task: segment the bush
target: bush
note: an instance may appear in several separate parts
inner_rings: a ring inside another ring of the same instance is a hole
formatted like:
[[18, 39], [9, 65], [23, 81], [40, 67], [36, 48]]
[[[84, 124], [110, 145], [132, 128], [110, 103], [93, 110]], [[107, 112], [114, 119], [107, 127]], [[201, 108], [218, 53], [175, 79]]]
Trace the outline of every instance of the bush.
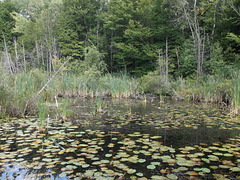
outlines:
[[155, 72], [150, 72], [146, 75], [145, 75], [140, 79], [141, 87], [143, 91], [143, 92], [148, 93], [158, 94], [165, 95], [171, 95], [172, 93], [172, 91], [168, 83], [169, 82], [166, 82], [164, 77], [160, 76], [157, 71], [153, 71]]

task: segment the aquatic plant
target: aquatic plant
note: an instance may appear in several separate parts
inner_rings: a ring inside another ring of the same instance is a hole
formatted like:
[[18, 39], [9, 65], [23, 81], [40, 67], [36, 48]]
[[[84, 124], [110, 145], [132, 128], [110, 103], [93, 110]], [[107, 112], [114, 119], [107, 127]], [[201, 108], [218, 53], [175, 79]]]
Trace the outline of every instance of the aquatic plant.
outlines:
[[40, 122], [40, 126], [39, 130], [40, 132], [44, 132], [45, 130], [44, 128], [48, 112], [48, 109], [44, 101], [42, 99], [37, 102], [37, 106], [39, 111], [38, 115]]
[[[130, 105], [128, 101], [120, 104], [115, 113], [107, 118], [99, 118], [93, 117], [87, 120], [76, 121], [68, 121], [61, 123], [56, 119], [49, 119], [49, 130], [47, 134], [35, 132], [35, 129], [39, 126], [39, 122], [35, 118], [21, 119], [7, 123], [2, 123], [0, 127], [1, 134], [0, 149], [0, 166], [2, 172], [0, 178], [8, 177], [15, 179], [19, 177], [32, 178], [46, 178], [57, 177], [65, 179], [73, 178], [94, 179], [114, 179], [118, 178], [133, 179], [182, 179], [186, 178], [205, 179], [239, 179], [239, 174], [240, 170], [239, 165], [240, 150], [239, 145], [239, 124], [236, 117], [228, 118], [218, 109], [213, 108], [209, 111], [209, 106], [179, 102], [171, 104], [166, 103], [161, 109], [155, 110], [158, 104], [151, 104], [152, 108], [142, 115], [142, 108], [146, 106], [143, 102], [136, 115], [136, 107], [140, 106], [137, 102], [130, 119], [128, 110]], [[113, 131], [113, 127], [117, 127], [117, 131]], [[106, 111], [113, 109], [110, 106]], [[20, 165], [14, 167], [17, 163]], [[221, 125], [220, 129], [216, 128]], [[173, 138], [176, 136], [180, 138]]]
[[61, 109], [62, 113], [62, 117], [63, 121], [65, 121], [67, 117], [67, 112], [68, 100], [66, 99], [64, 99], [62, 103], [63, 103]]
[[236, 73], [236, 71], [233, 75], [233, 81], [231, 97], [232, 97], [231, 101], [232, 105], [232, 114], [239, 114], [240, 102], [240, 73]]
[[96, 104], [97, 112], [102, 112], [102, 98], [98, 96], [96, 98]]
[[144, 102], [147, 103], [147, 98], [145, 92], [144, 95]]
[[172, 83], [174, 88], [180, 95], [186, 99], [198, 102], [213, 103], [221, 104], [224, 105], [228, 105], [228, 100], [229, 102], [230, 98], [227, 94], [231, 94], [231, 79], [228, 79], [223, 76], [215, 76], [207, 75], [207, 76], [200, 77], [198, 81], [189, 79], [185, 79], [179, 78], [176, 82]]

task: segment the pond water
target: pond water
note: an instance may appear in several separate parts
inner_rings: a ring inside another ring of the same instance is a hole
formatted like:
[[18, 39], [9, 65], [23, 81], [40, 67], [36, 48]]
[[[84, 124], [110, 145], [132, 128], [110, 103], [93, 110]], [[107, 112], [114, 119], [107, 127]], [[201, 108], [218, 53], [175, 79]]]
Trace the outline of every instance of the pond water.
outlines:
[[120, 100], [106, 100], [101, 101], [101, 113], [95, 112], [96, 104], [95, 100], [74, 100], [74, 105], [69, 109], [74, 113], [74, 117], [65, 121], [49, 118], [45, 122], [47, 133], [39, 133], [39, 120], [35, 118], [20, 119], [9, 122], [1, 122], [0, 127], [0, 179], [55, 179], [59, 180], [72, 179], [225, 179], [240, 179], [240, 119], [231, 117], [215, 106], [196, 104], [185, 102], [168, 102], [162, 105], [158, 102], [146, 103], [142, 101]]

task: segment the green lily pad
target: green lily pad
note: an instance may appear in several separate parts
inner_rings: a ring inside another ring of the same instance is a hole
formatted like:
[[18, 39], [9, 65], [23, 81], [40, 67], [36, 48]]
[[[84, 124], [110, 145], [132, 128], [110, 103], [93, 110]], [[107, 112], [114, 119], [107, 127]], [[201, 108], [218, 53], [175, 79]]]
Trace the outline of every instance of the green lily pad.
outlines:
[[151, 176], [151, 179], [158, 180], [167, 180], [167, 178], [163, 176], [160, 176], [155, 175]]
[[138, 162], [141, 163], [147, 162], [146, 161], [146, 159], [138, 159]]
[[177, 180], [178, 178], [179, 177], [174, 174], [169, 174], [167, 175], [168, 179], [173, 180]]
[[240, 167], [234, 167], [230, 168], [231, 171], [236, 172], [240, 172]]
[[151, 169], [152, 170], [156, 168], [156, 166], [151, 164], [147, 166], [147, 169]]
[[142, 177], [143, 175], [144, 174], [137, 172], [139, 173], [136, 173], [137, 176]]
[[134, 169], [128, 169], [127, 173], [129, 174], [133, 174], [137, 171]]
[[105, 154], [105, 157], [112, 157], [112, 154]]

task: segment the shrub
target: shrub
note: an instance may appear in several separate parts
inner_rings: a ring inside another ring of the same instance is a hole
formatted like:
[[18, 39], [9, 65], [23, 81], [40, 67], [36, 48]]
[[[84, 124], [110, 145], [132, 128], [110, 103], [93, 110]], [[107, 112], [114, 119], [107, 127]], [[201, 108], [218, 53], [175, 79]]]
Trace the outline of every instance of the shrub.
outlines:
[[143, 92], [148, 93], [158, 94], [165, 95], [171, 95], [172, 93], [172, 91], [170, 87], [168, 82], [166, 82], [164, 77], [160, 76], [157, 71], [153, 71], [155, 72], [150, 72], [146, 75], [145, 75], [140, 79], [141, 87], [143, 91]]

